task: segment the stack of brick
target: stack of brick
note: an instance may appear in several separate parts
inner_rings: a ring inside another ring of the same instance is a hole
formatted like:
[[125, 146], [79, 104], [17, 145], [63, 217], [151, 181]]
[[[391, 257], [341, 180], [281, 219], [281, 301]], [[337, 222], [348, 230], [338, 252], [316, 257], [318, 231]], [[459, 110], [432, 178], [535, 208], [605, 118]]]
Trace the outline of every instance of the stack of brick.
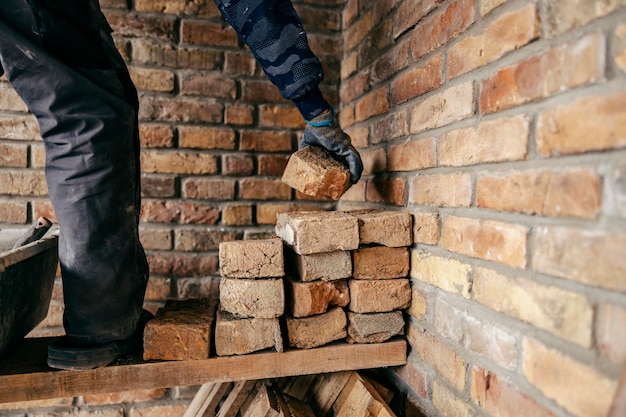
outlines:
[[404, 320], [402, 310], [409, 306], [411, 298], [410, 282], [407, 277], [409, 272], [409, 247], [411, 243], [411, 218], [408, 213], [387, 211], [362, 210], [350, 212], [300, 212], [279, 214], [277, 218], [276, 233], [287, 245], [288, 272], [294, 276], [286, 281], [290, 297], [286, 317], [289, 345], [298, 348], [311, 348], [345, 338], [352, 343], [380, 343], [395, 335], [404, 333]]
[[284, 314], [285, 298], [283, 281], [284, 269], [283, 244], [279, 238], [223, 242], [219, 245], [220, 272], [221, 276], [218, 314], [216, 319], [215, 336], [216, 355], [220, 356], [250, 353], [268, 348], [274, 348], [280, 353], [283, 349], [283, 344], [279, 319]]

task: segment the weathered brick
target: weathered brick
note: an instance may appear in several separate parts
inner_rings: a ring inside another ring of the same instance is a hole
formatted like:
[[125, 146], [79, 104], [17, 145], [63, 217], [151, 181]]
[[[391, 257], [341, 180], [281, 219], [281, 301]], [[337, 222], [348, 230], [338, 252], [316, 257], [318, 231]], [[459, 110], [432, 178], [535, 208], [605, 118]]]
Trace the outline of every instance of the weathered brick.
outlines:
[[[370, 71], [362, 71], [343, 81], [340, 90], [342, 103], [347, 104], [349, 103], [353, 105], [353, 101], [362, 96], [363, 92], [368, 90], [371, 82], [371, 76]], [[340, 114], [340, 125], [344, 127], [348, 126], [354, 123], [354, 112], [344, 108]], [[347, 123], [345, 119], [344, 119], [349, 113], [352, 119], [351, 123]]]
[[[438, 333], [477, 354], [489, 358], [504, 368], [511, 370], [516, 370], [519, 356], [515, 335], [501, 327], [491, 325], [486, 327], [483, 320], [438, 298], [435, 307], [435, 327]], [[496, 294], [491, 295], [497, 299]]]
[[626, 338], [626, 309], [614, 304], [604, 303], [599, 306], [596, 321], [596, 334], [598, 349], [614, 363], [619, 364], [623, 363], [626, 358], [626, 346], [623, 342]]
[[390, 103], [388, 97], [388, 87], [381, 87], [367, 94], [356, 102], [355, 113], [355, 122], [363, 121], [375, 116], [388, 112], [390, 109]]
[[0, 194], [26, 196], [47, 196], [48, 192], [44, 172], [39, 170], [9, 170], [0, 172]]
[[363, 170], [362, 175], [365, 176], [380, 173], [387, 171], [387, 159], [386, 150], [383, 148], [371, 148], [359, 151], [363, 166]]
[[182, 299], [203, 299], [210, 298], [219, 292], [219, 278], [215, 277], [205, 277], [181, 277], [176, 279], [175, 284], [175, 293], [177, 298]]
[[366, 190], [366, 200], [370, 202], [381, 203], [397, 206], [404, 206], [406, 197], [406, 181], [404, 178], [396, 177], [390, 178], [377, 178], [367, 181]]
[[288, 163], [289, 157], [288, 155], [257, 155], [258, 167], [258, 174], [262, 176], [282, 176]]
[[424, 253], [414, 249], [411, 253], [411, 263], [410, 276], [413, 278], [455, 294], [460, 294], [466, 298], [470, 298], [471, 281], [470, 276], [471, 266], [454, 259], [438, 256], [428, 253]]
[[150, 250], [171, 250], [173, 245], [172, 242], [172, 234], [170, 228], [158, 228], [141, 226], [139, 231], [140, 233], [140, 239], [145, 249]]
[[[623, 110], [626, 105], [626, 93], [621, 92], [602, 95], [582, 97], [561, 105], [557, 105], [544, 111], [539, 115], [537, 125], [537, 145], [539, 153], [543, 156], [574, 154], [617, 148], [626, 147], [626, 114]], [[588, 116], [593, 113], [593, 117]]]
[[239, 198], [245, 200], [291, 200], [292, 189], [286, 184], [277, 179], [255, 178], [247, 178], [239, 181]]
[[436, 379], [433, 383], [432, 396], [432, 403], [437, 410], [439, 411], [440, 415], [446, 416], [465, 417], [472, 417], [474, 414], [470, 406], [461, 395], [457, 392], [440, 383]]
[[281, 96], [278, 89], [267, 79], [257, 80], [259, 79], [249, 80], [241, 80], [241, 98], [246, 102], [263, 102], [267, 103], [274, 102], [282, 102], [286, 101]]
[[170, 298], [171, 298], [171, 294], [172, 280], [169, 278], [161, 277], [157, 277], [151, 276], [149, 280], [145, 295], [145, 300], [153, 300], [161, 302]]
[[325, 281], [319, 280], [307, 282], [301, 282], [290, 279], [286, 281], [286, 286], [289, 298], [288, 302], [290, 315], [295, 318], [306, 317], [318, 314], [325, 313], [329, 307], [334, 306], [345, 307], [349, 302], [350, 297], [348, 287], [346, 280], [341, 280]]
[[265, 204], [256, 204], [256, 221], [258, 224], [271, 225], [276, 225], [277, 214], [297, 211], [312, 211], [319, 210], [320, 206], [316, 204], [286, 203], [265, 203]]
[[388, 152], [388, 167], [389, 171], [413, 171], [435, 166], [437, 164], [436, 155], [436, 142], [434, 137], [429, 137], [411, 140], [410, 142], [399, 144], [395, 144], [391, 146]]
[[344, 339], [347, 335], [347, 320], [345, 311], [339, 307], [334, 307], [325, 313], [303, 318], [286, 317], [288, 340], [291, 347], [307, 349], [324, 345], [336, 340]]
[[282, 177], [282, 181], [291, 187], [305, 194], [316, 197], [322, 196], [329, 197], [335, 200], [339, 199], [344, 192], [351, 186], [350, 178], [350, 174], [346, 166], [332, 158], [331, 154], [321, 147], [315, 146], [309, 146], [292, 154], [284, 171]]
[[211, 347], [211, 331], [217, 305], [217, 299], [202, 300], [168, 301], [164, 307], [158, 311], [156, 316], [147, 323], [144, 332], [144, 351], [143, 356], [144, 360], [181, 360], [208, 359]]
[[259, 131], [245, 130], [241, 132], [240, 145], [240, 149], [244, 151], [272, 152], [285, 151], [292, 151], [292, 134], [285, 132], [277, 132]]
[[513, 386], [503, 381], [497, 374], [475, 366], [471, 370], [471, 382], [470, 391], [472, 400], [490, 415], [495, 416], [511, 416], [520, 414], [539, 417], [555, 417], [553, 413], [544, 408], [529, 396], [519, 391]]
[[344, 46], [345, 50], [350, 50], [358, 45], [367, 35], [372, 28], [372, 15], [371, 11], [363, 14], [345, 30], [344, 39]]
[[234, 199], [235, 193], [235, 187], [236, 181], [228, 179], [217, 179], [205, 177], [193, 177], [183, 179], [181, 184], [182, 192], [182, 197], [194, 199], [213, 200], [230, 200]]
[[547, 397], [551, 399], [574, 415], [590, 417], [602, 417], [607, 415], [616, 387], [616, 381], [610, 379], [588, 365], [575, 360], [559, 351], [550, 348], [531, 338], [525, 338], [523, 342], [524, 357], [523, 366], [523, 371], [528, 381], [536, 387]]
[[28, 162], [27, 158], [28, 154], [28, 145], [24, 144], [6, 143], [0, 143], [0, 167], [21, 168], [26, 168]]
[[614, 43], [614, 58], [617, 65], [622, 71], [626, 71], [626, 23], [624, 23], [615, 28]]
[[392, 368], [392, 369], [411, 389], [418, 396], [423, 399], [428, 398], [428, 373], [421, 359], [418, 358], [416, 353], [411, 349], [408, 355], [406, 365]]
[[389, 312], [395, 310], [407, 308], [410, 304], [411, 298], [411, 291], [410, 284], [408, 279], [368, 280], [364, 280], [350, 279], [348, 283], [350, 291], [350, 299], [349, 310], [358, 313], [376, 313]]
[[533, 269], [544, 273], [594, 286], [620, 291], [626, 291], [626, 282], [623, 278], [626, 274], [626, 259], [623, 255], [623, 251], [626, 246], [626, 233], [553, 226], [544, 226], [536, 228], [533, 249]]
[[417, 60], [426, 54], [449, 42], [474, 22], [474, 0], [463, 0], [450, 3], [447, 7], [442, 10], [430, 15], [421, 22], [411, 34], [411, 47], [413, 59]]
[[412, 351], [416, 352], [422, 361], [434, 369], [457, 389], [463, 389], [465, 385], [466, 369], [466, 364], [463, 359], [459, 356], [447, 345], [439, 340], [431, 333], [420, 327], [410, 324], [407, 329], [407, 339], [412, 347]]
[[27, 220], [28, 209], [26, 201], [17, 201], [13, 199], [9, 200], [4, 199], [0, 199], [0, 222], [6, 223], [25, 224]]
[[626, 163], [622, 162], [617, 162], [612, 168], [609, 175], [607, 175], [604, 179], [608, 192], [608, 196], [604, 200], [608, 202], [606, 212], [610, 216], [616, 216], [626, 218]]
[[129, 67], [131, 77], [134, 83], [139, 90], [146, 90], [158, 92], [170, 92], [174, 90], [174, 72], [167, 70], [152, 69], [135, 67]]
[[153, 198], [164, 198], [176, 196], [176, 180], [174, 175], [152, 174], [142, 174], [141, 179], [141, 193], [142, 197]]
[[304, 127], [304, 120], [295, 106], [269, 105], [259, 105], [259, 125], [263, 127], [289, 129], [296, 129]]
[[237, 318], [247, 318], [251, 317], [264, 318], [276, 318], [282, 316], [285, 310], [285, 293], [282, 279], [249, 279], [227, 278], [222, 276], [220, 283], [220, 311], [226, 312], [231, 314]]
[[244, 104], [232, 104], [226, 106], [225, 113], [225, 123], [228, 125], [252, 125], [254, 122], [254, 109], [252, 106]]
[[[370, 141], [371, 145], [389, 141], [395, 138], [408, 135], [409, 131], [407, 111], [402, 110], [384, 116], [380, 119], [373, 121], [371, 125], [371, 136]], [[361, 129], [352, 129], [349, 134], [353, 140], [353, 145], [358, 148], [363, 147], [367, 147], [368, 143], [367, 139], [368, 133], [366, 127]], [[364, 141], [357, 138], [362, 134], [359, 132], [363, 132]]]
[[131, 37], [149, 36], [149, 37], [167, 41], [175, 41], [176, 33], [175, 27], [176, 23], [176, 18], [172, 16], [153, 14], [131, 14], [126, 11], [110, 10], [106, 10], [106, 18], [116, 34]]
[[141, 164], [143, 172], [152, 173], [166, 173], [189, 174], [213, 174], [217, 173], [217, 167], [216, 156], [207, 154], [188, 152], [166, 152], [151, 150], [146, 150], [141, 153]]
[[440, 4], [444, 0], [406, 0], [399, 3], [394, 16], [394, 38], [398, 37], [407, 30], [418, 22], [432, 10]]
[[528, 234], [528, 230], [526, 226], [493, 221], [448, 216], [443, 219], [441, 245], [444, 249], [470, 256], [485, 259], [512, 266], [524, 268], [526, 264], [526, 250]]
[[254, 75], [256, 66], [256, 62], [252, 54], [247, 51], [227, 51], [225, 55], [224, 73], [228, 74], [237, 75]]
[[412, 238], [415, 243], [421, 243], [433, 245], [437, 244], [439, 240], [439, 223], [440, 219], [438, 213], [416, 212], [413, 215], [413, 229]]
[[554, 48], [543, 54], [534, 56], [513, 66], [502, 69], [492, 76], [482, 82], [480, 98], [480, 105], [481, 113], [491, 113], [552, 95], [596, 80], [602, 77], [604, 62], [599, 57], [599, 51], [604, 49], [604, 41], [598, 34], [593, 34], [579, 40], [574, 43]]
[[412, 242], [411, 235], [411, 231], [412, 219], [409, 213], [398, 211], [376, 210], [360, 210], [349, 212], [354, 216], [356, 216], [359, 222], [359, 236], [361, 245], [370, 244], [378, 244], [389, 247], [395, 247], [410, 246]]
[[248, 204], [240, 204], [238, 205], [232, 204], [223, 208], [222, 213], [222, 224], [232, 226], [241, 225], [250, 225], [254, 222], [252, 221], [253, 215], [253, 209], [252, 205]]
[[237, 84], [234, 79], [220, 75], [198, 73], [195, 71], [193, 72], [184, 72], [180, 77], [179, 81], [181, 94], [215, 98], [235, 99], [237, 92]]
[[222, 174], [232, 176], [242, 176], [251, 175], [254, 171], [254, 160], [252, 156], [248, 155], [241, 155], [234, 154], [230, 155], [222, 155]]
[[45, 149], [43, 143], [30, 144], [30, 168], [42, 169], [45, 168], [45, 157], [46, 159]]
[[33, 115], [24, 115], [26, 116], [16, 115], [6, 116], [2, 115], [0, 118], [0, 137], [4, 139], [31, 140], [40, 140], [40, 136], [38, 123]]
[[473, 114], [473, 87], [471, 82], [467, 82], [447, 89], [441, 92], [427, 98], [421, 102], [413, 106], [412, 110], [410, 132], [415, 133], [434, 128], [446, 125], [454, 121], [460, 120]]
[[83, 396], [84, 402], [89, 405], [99, 405], [114, 404], [138, 402], [154, 400], [157, 400], [165, 397], [167, 390], [166, 388], [160, 388], [158, 389], [152, 389], [132, 390], [114, 393], [96, 394], [87, 394]]
[[[394, 45], [392, 49], [386, 53], [374, 63], [370, 75], [371, 81], [375, 83], [386, 80], [406, 68], [409, 64], [410, 41], [406, 40]], [[345, 58], [342, 62], [342, 73], [344, 70], [343, 66], [347, 64]], [[354, 71], [349, 70], [343, 79], [354, 72]], [[351, 55], [356, 62], [357, 57], [357, 53]]]
[[409, 252], [407, 247], [393, 247], [375, 246], [373, 247], [363, 247], [354, 251], [353, 256], [353, 277], [357, 279], [387, 279], [402, 278], [407, 276], [409, 271]]
[[439, 165], [462, 166], [493, 162], [513, 161], [526, 159], [528, 146], [529, 126], [528, 118], [522, 115], [508, 118], [503, 118], [480, 123], [478, 126], [454, 130], [444, 135], [439, 141], [437, 149]]
[[579, 217], [590, 219], [596, 218], [601, 206], [602, 186], [602, 181], [598, 174], [591, 168], [580, 167], [558, 172], [550, 170], [535, 170], [500, 174], [491, 172], [487, 175], [479, 177], [476, 184], [476, 206], [501, 211], [511, 211], [534, 215]]
[[623, 0], [602, 0], [590, 2], [584, 2], [580, 3], [579, 7], [572, 8], [570, 3], [566, 0], [557, 0], [546, 3], [546, 24], [547, 34], [554, 36], [565, 32], [588, 23], [595, 19], [610, 13], [625, 4]]
[[320, 253], [305, 255], [299, 255], [289, 247], [285, 247], [285, 268], [289, 274], [303, 282], [313, 281], [320, 279], [324, 281], [331, 281], [350, 277], [352, 273], [352, 261], [350, 252], [341, 250], [337, 251]]
[[143, 201], [141, 211], [141, 220], [146, 222], [192, 224], [194, 223], [203, 224], [214, 224], [218, 221], [219, 215], [218, 209], [213, 206], [188, 202], [180, 202], [175, 200], [155, 201]]
[[279, 318], [252, 318], [236, 319], [229, 315], [219, 312], [217, 316], [215, 332], [215, 347], [217, 356], [241, 355], [269, 348], [273, 348], [278, 352], [283, 352], [283, 341], [279, 322]]
[[223, 104], [216, 102], [203, 100], [192, 98], [169, 98], [144, 95], [140, 97], [140, 106], [139, 117], [141, 121], [180, 122], [199, 122], [218, 123], [222, 121]]
[[361, 181], [355, 184], [346, 191], [342, 197], [340, 201], [345, 202], [366, 202], [366, 181]]
[[191, 20], [183, 19], [180, 24], [181, 38], [181, 42], [186, 43], [212, 45], [210, 46], [236, 47], [238, 42], [238, 38], [236, 32], [231, 28], [223, 25], [201, 20]]
[[428, 304], [429, 304], [428, 300], [430, 291], [426, 291], [422, 289], [418, 288], [413, 281], [412, 286], [411, 305], [408, 307], [407, 312], [409, 315], [419, 320], [421, 320], [425, 318], [428, 311], [429, 311]]
[[166, 252], [161, 252], [157, 254], [155, 253], [148, 255], [148, 261], [150, 268], [150, 272], [155, 275], [159, 275], [179, 277], [192, 276], [203, 276], [214, 275], [218, 273], [218, 261], [217, 256], [204, 253], [200, 254], [195, 253], [185, 254]]
[[143, 148], [153, 147], [169, 148], [174, 146], [174, 133], [172, 128], [168, 125], [163, 125], [142, 123], [139, 126], [140, 143]]
[[178, 126], [179, 146], [181, 147], [188, 148], [211, 149], [218, 149], [233, 150], [235, 147], [235, 132], [229, 128], [219, 128], [190, 126]]
[[219, 249], [219, 244], [223, 242], [235, 241], [238, 237], [237, 231], [232, 230], [227, 230], [220, 228], [186, 228], [178, 228], [174, 230], [174, 249], [178, 251], [193, 252], [215, 251]]
[[314, 212], [301, 212], [281, 213], [277, 215], [276, 234], [280, 237], [299, 254], [306, 255], [315, 253], [330, 252], [337, 250], [352, 250], [359, 247], [359, 227], [357, 218], [347, 213], [332, 211], [316, 211]]
[[0, 110], [4, 111], [6, 110], [14, 112], [27, 112], [28, 108], [24, 102], [10, 84], [6, 82], [0, 82]]
[[284, 276], [284, 265], [283, 248], [281, 240], [277, 238], [270, 239], [220, 242], [219, 247], [220, 271], [221, 277], [238, 278], [271, 278]]
[[137, 0], [135, 3], [135, 8], [137, 11], [150, 12], [157, 12], [169, 14], [196, 15], [209, 17], [218, 15], [217, 8], [212, 2], [208, 2], [187, 0]]
[[410, 186], [409, 203], [413, 203], [421, 205], [425, 205], [445, 207], [469, 207], [472, 199], [472, 179], [470, 174], [457, 174], [454, 173], [450, 174], [416, 175], [411, 180]]
[[392, 312], [382, 313], [374, 313], [364, 314], [349, 312], [347, 313], [348, 321], [348, 342], [353, 343], [381, 343], [399, 334], [404, 334], [404, 320], [402, 311], [398, 310]]
[[505, 0], [481, 0], [480, 3], [480, 12], [483, 17], [499, 6], [505, 3], [507, 1]]
[[439, 54], [431, 58], [421, 66], [413, 66], [392, 81], [391, 86], [391, 105], [394, 106], [412, 99], [419, 96], [440, 86], [442, 82], [442, 77], [441, 73], [442, 65], [442, 56]]
[[527, 44], [540, 35], [540, 23], [538, 13], [535, 4], [529, 4], [520, 9], [504, 14], [494, 21], [480, 34], [465, 38], [451, 47], [448, 52], [448, 76], [452, 78], [488, 63], [500, 57], [504, 54]]

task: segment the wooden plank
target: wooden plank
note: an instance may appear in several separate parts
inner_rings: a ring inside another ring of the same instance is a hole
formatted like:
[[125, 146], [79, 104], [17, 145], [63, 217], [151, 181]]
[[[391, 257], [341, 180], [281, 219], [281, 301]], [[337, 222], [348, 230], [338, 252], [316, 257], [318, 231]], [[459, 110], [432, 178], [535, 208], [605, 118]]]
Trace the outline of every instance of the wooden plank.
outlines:
[[395, 417], [394, 413], [384, 401], [371, 383], [356, 372], [354, 372], [333, 406], [336, 417]]
[[406, 363], [407, 345], [405, 340], [397, 339], [378, 344], [359, 344], [337, 343], [313, 349], [302, 350], [296, 349], [283, 352], [264, 352], [238, 356], [218, 357], [202, 360], [145, 362], [139, 357], [124, 360], [110, 366], [93, 370], [81, 371], [52, 370], [46, 366], [46, 349], [52, 339], [26, 339], [24, 343], [0, 361], [0, 403], [77, 396], [92, 393], [105, 393], [139, 389], [149, 389], [217, 383], [275, 378], [402, 365]]

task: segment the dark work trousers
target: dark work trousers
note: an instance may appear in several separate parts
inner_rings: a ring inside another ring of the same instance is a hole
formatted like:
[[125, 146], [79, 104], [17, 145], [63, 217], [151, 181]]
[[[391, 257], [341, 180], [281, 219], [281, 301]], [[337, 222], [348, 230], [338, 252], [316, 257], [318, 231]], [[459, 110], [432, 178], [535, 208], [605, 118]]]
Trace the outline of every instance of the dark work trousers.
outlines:
[[82, 344], [96, 344], [129, 337], [135, 329], [141, 310], [148, 277], [148, 268], [145, 255], [138, 238], [138, 218], [140, 206], [139, 181], [138, 98], [126, 67], [111, 38], [110, 29], [95, 0], [2, 0], [0, 11], [0, 63], [8, 80], [38, 120], [46, 152], [46, 177], [50, 197], [60, 228], [59, 250], [65, 303], [64, 324], [67, 335], [72, 341]]

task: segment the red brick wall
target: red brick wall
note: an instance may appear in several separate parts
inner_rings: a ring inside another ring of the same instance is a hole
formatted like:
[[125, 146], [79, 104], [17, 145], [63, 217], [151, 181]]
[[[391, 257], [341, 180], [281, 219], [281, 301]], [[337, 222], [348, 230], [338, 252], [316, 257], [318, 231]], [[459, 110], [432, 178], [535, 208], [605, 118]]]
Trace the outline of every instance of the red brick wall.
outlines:
[[348, 0], [343, 11], [344, 51], [341, 72], [341, 120], [363, 152], [367, 175], [343, 200], [339, 207], [368, 206], [398, 207], [414, 214], [414, 244], [411, 266], [413, 293], [407, 337], [412, 347], [408, 365], [389, 373], [406, 395], [406, 415], [449, 416], [605, 416], [615, 390], [617, 377], [626, 356], [626, 199], [626, 15], [625, 2], [511, 1], [475, 0], [441, 1]]

